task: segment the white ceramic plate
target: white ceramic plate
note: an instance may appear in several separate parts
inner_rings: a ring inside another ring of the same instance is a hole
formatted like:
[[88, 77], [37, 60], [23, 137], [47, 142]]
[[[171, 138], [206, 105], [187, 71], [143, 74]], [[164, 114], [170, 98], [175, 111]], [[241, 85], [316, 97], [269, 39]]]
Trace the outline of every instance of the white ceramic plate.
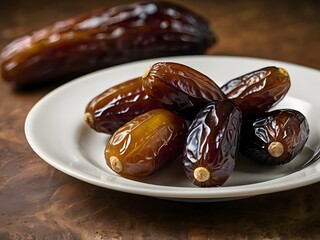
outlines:
[[[320, 141], [320, 93], [320, 72], [317, 70], [279, 61], [240, 57], [210, 56], [185, 56], [181, 57], [162, 58], [140, 61], [110, 68], [87, 75], [66, 84], [54, 90], [38, 102], [28, 114], [25, 125], [25, 131], [28, 142], [34, 150], [41, 158], [54, 167], [67, 174], [89, 183], [106, 188], [136, 194], [187, 201], [218, 201], [234, 199], [292, 189], [314, 183], [320, 180], [320, 162], [316, 163], [302, 170], [301, 165], [312, 155]], [[219, 86], [231, 79], [260, 68], [272, 65], [285, 68], [290, 73], [292, 85], [287, 96], [276, 108], [293, 108], [300, 111], [307, 117], [310, 127], [310, 135], [305, 148], [292, 162], [284, 166], [268, 167], [259, 165], [245, 159], [238, 162], [234, 171], [223, 187], [209, 188], [200, 188], [192, 185], [185, 176], [179, 162], [167, 166], [152, 176], [140, 181], [135, 181], [123, 178], [116, 174], [106, 166], [104, 158], [104, 148], [109, 136], [91, 130], [83, 121], [84, 110], [88, 102], [99, 93], [114, 85], [143, 74], [146, 68], [159, 61], [169, 61], [182, 63], [190, 66], [213, 78]]]

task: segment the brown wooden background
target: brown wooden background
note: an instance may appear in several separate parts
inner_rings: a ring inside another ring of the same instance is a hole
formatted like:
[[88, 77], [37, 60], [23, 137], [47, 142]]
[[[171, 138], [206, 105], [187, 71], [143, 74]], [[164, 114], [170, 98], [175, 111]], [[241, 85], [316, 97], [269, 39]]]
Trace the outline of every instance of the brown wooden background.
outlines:
[[[24, 136], [24, 123], [27, 113], [37, 101], [53, 88], [48, 87], [29, 92], [14, 92], [0, 78], [0, 239], [320, 239], [320, 183], [297, 189], [235, 201], [215, 203], [182, 203], [118, 192], [93, 186], [70, 177], [54, 169], [43, 161], [31, 150]], [[302, 1], [248, 1], [215, 0], [209, 1], [176, 0], [200, 13], [208, 19], [216, 30], [220, 41], [206, 54], [248, 56], [280, 60], [320, 69], [320, 6], [319, 1], [306, 0]], [[30, 31], [59, 20], [103, 6], [110, 6], [133, 1], [73, 0], [40, 1], [34, 0], [0, 1], [0, 50], [13, 39]]]

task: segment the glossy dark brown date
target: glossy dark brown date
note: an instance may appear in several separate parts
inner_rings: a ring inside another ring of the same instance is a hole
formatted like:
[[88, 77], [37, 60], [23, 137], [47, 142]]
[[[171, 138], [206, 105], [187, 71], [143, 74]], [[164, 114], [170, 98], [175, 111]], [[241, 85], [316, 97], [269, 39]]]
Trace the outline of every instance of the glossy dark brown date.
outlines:
[[270, 67], [266, 67], [238, 77], [230, 81], [221, 87], [221, 89], [226, 95], [230, 99], [237, 105], [239, 106], [243, 114], [243, 117], [256, 116], [262, 114], [281, 101], [289, 90], [291, 84], [289, 74], [285, 69], [271, 66]]
[[163, 56], [201, 54], [215, 42], [215, 37], [206, 20], [192, 11], [174, 3], [157, 1], [146, 1], [92, 11], [83, 15], [57, 22], [13, 41], [4, 48], [0, 55], [2, 78], [16, 87], [29, 87], [55, 80], [67, 79], [117, 64], [143, 59]]
[[185, 120], [173, 113], [164, 109], [155, 109], [138, 116], [118, 129], [112, 136], [107, 145], [105, 151], [105, 158], [108, 166], [114, 171], [120, 175], [129, 178], [139, 178], [147, 176], [153, 173], [167, 163], [176, 159], [182, 152], [187, 131], [187, 125]]
[[192, 120], [202, 107], [208, 104], [210, 101], [226, 99], [225, 95], [214, 81], [205, 75], [190, 67], [182, 64], [170, 62], [160, 62], [153, 65], [146, 72], [142, 79], [142, 83], [147, 95], [163, 107], [180, 115], [190, 120]]
[[121, 83], [106, 90], [92, 99], [88, 104], [85, 110], [84, 120], [93, 129], [99, 132], [111, 134], [117, 130], [117, 129], [137, 116], [153, 109], [160, 108], [157, 104], [147, 96], [142, 88], [142, 84], [141, 77], [140, 77]]
[[242, 115], [238, 107], [227, 99], [226, 101], [216, 101], [209, 103], [206, 107], [201, 110], [189, 128], [185, 147], [182, 158], [184, 169], [187, 176], [195, 185], [202, 187], [211, 187], [223, 185], [233, 171], [239, 144]]
[[303, 148], [308, 138], [309, 132], [309, 125], [304, 115], [298, 111], [289, 109], [282, 109], [280, 110], [276, 110], [266, 113], [262, 117], [255, 119], [251, 119], [250, 121], [246, 121], [243, 125], [241, 137], [241, 144], [240, 151], [249, 158], [267, 165], [277, 165], [289, 163]]

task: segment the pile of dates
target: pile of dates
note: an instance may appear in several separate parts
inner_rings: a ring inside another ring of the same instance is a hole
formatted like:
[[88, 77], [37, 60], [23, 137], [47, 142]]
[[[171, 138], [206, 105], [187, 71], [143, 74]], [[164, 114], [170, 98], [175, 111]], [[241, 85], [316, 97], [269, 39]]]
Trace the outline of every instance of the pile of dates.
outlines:
[[106, 163], [113, 171], [126, 178], [137, 179], [150, 175], [169, 162], [180, 160], [187, 177], [196, 185], [202, 187], [211, 187], [223, 185], [232, 173], [237, 160], [238, 152], [253, 160], [269, 165], [277, 165], [289, 163], [303, 148], [308, 138], [309, 132], [308, 122], [303, 114], [293, 109], [287, 109], [269, 110], [284, 98], [290, 87], [290, 78], [288, 73], [285, 69], [272, 66], [265, 67], [238, 77], [219, 87], [211, 78], [188, 66], [172, 62], [157, 62], [144, 72], [142, 77], [132, 79], [110, 88], [92, 99], [86, 107], [84, 117], [86, 123], [94, 130], [111, 135], [104, 152]]

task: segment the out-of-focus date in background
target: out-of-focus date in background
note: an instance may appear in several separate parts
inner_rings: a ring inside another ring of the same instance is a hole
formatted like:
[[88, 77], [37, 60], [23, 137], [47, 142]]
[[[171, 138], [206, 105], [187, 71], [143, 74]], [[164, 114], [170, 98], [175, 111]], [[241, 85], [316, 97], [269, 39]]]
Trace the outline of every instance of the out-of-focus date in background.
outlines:
[[[208, 54], [241, 55], [277, 59], [318, 68], [320, 63], [317, 54], [313, 54], [319, 41], [319, 20], [316, 13], [320, 8], [318, 2], [309, 0], [304, 3], [300, 1], [285, 1], [281, 4], [276, 1], [217, 1], [201, 1], [197, 3], [191, 0], [184, 1], [173, 0], [173, 2], [182, 4], [207, 18], [212, 26], [216, 31], [219, 40], [218, 44], [208, 51]], [[16, 1], [7, 2], [3, 1], [0, 3], [1, 23], [0, 22], [1, 35], [0, 39], [2, 46], [15, 38], [23, 35], [28, 32], [55, 22], [84, 13], [93, 9], [109, 6], [114, 6], [122, 4], [136, 2], [134, 1], [100, 1], [96, 0], [90, 1], [58, 1], [50, 2], [34, 0], [30, 1]]]

